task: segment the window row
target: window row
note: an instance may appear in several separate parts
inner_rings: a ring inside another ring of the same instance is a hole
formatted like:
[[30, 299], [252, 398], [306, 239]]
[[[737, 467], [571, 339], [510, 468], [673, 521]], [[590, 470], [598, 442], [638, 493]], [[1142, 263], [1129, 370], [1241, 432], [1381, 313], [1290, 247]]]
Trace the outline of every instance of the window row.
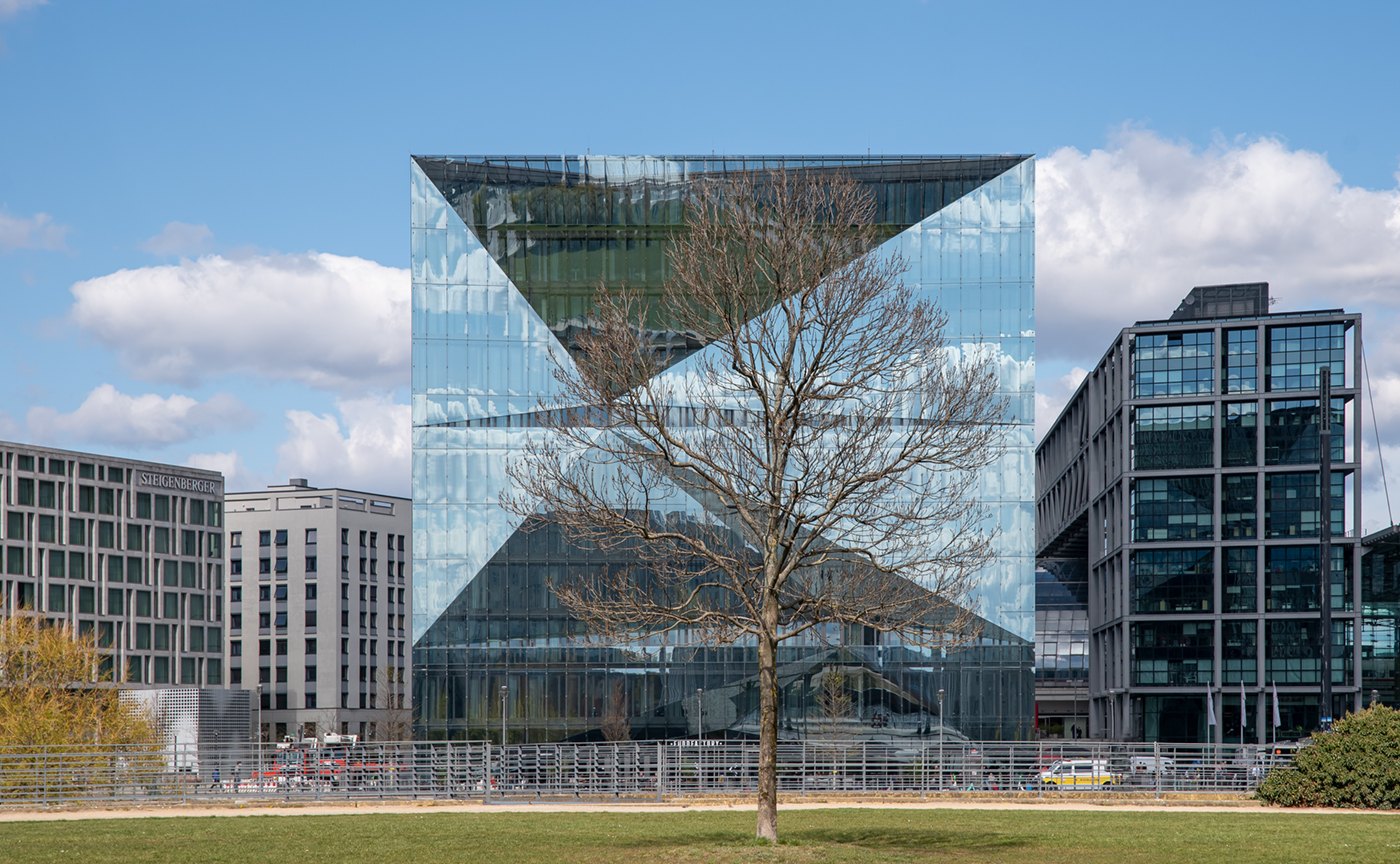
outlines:
[[223, 502], [139, 492], [134, 494], [125, 490], [81, 485], [76, 488], [76, 501], [63, 502], [64, 483], [15, 477], [12, 506], [33, 507], [134, 518], [218, 528], [222, 526]]
[[[1216, 392], [1215, 371], [1215, 336], [1213, 331], [1138, 334], [1132, 347], [1133, 398], [1208, 394]], [[1330, 369], [1333, 387], [1345, 386], [1346, 352], [1344, 323], [1266, 327], [1266, 355], [1264, 359], [1264, 389], [1270, 391], [1318, 389], [1320, 369]], [[1258, 392], [1259, 365], [1258, 329], [1252, 328], [1224, 330], [1225, 345], [1221, 357], [1219, 390], [1225, 394]]]
[[[1216, 467], [1214, 432], [1214, 404], [1139, 407], [1133, 411], [1133, 465], [1136, 470], [1168, 470]], [[1321, 413], [1318, 399], [1267, 400], [1265, 422], [1263, 465], [1318, 464], [1321, 460]], [[1221, 437], [1220, 467], [1245, 467], [1258, 465], [1258, 404], [1254, 402], [1225, 403]], [[1330, 460], [1337, 463], [1346, 461], [1345, 433], [1348, 398], [1331, 398]]]
[[[1132, 614], [1195, 613], [1214, 612], [1216, 572], [1212, 548], [1135, 550], [1130, 559]], [[1319, 610], [1320, 573], [1318, 565], [1320, 546], [1278, 546], [1265, 548], [1263, 612], [1299, 612]], [[1254, 613], [1259, 611], [1257, 547], [1222, 548], [1220, 581], [1221, 611], [1228, 613]], [[1352, 609], [1351, 547], [1335, 546], [1331, 548], [1330, 603], [1333, 610]]]
[[[1215, 480], [1213, 475], [1134, 479], [1131, 488], [1131, 521], [1133, 542], [1216, 540], [1216, 525], [1220, 525], [1219, 540], [1252, 539], [1259, 537], [1258, 478], [1255, 474], [1221, 475], [1221, 504], [1218, 520], [1215, 505]], [[1264, 474], [1263, 538], [1277, 539], [1321, 536], [1322, 506], [1320, 472], [1291, 473]], [[1331, 535], [1342, 536], [1345, 529], [1346, 473], [1333, 472], [1330, 493]]]
[[[1132, 658], [1132, 684], [1140, 686], [1208, 686], [1214, 684], [1215, 628], [1211, 622], [1143, 622], [1131, 624]], [[1322, 654], [1321, 623], [1316, 620], [1265, 620], [1264, 661], [1264, 682], [1291, 685], [1321, 683]], [[1222, 621], [1220, 635], [1221, 684], [1259, 684], [1259, 622], [1255, 621]], [[1346, 684], [1352, 680], [1353, 626], [1350, 621], [1333, 621], [1331, 644], [1331, 676], [1333, 684]]]

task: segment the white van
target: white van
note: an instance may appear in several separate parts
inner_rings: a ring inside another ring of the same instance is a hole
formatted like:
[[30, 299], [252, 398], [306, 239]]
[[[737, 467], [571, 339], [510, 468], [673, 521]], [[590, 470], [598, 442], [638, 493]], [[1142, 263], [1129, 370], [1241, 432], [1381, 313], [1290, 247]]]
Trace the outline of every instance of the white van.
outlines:
[[1039, 779], [1042, 784], [1066, 788], [1101, 788], [1120, 782], [1120, 778], [1111, 773], [1105, 760], [1078, 759], [1057, 761], [1039, 775]]

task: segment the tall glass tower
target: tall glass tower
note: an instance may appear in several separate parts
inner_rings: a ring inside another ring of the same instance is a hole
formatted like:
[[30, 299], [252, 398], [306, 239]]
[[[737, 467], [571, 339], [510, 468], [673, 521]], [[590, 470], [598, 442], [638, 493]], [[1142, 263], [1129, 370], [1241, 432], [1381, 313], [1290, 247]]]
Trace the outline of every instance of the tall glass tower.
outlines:
[[[597, 288], [630, 287], [658, 297], [668, 273], [667, 244], [681, 225], [683, 203], [696, 180], [742, 171], [840, 171], [870, 188], [885, 241], [874, 254], [901, 251], [910, 265], [905, 280], [937, 300], [949, 316], [949, 343], [993, 352], [1009, 408], [1005, 457], [983, 472], [980, 494], [998, 524], [997, 556], [981, 576], [973, 610], [983, 621], [981, 638], [957, 651], [931, 652], [885, 642], [874, 633], [848, 632], [831, 642], [787, 646], [780, 651], [781, 734], [794, 739], [816, 733], [822, 688], [839, 679], [852, 704], [849, 733], [873, 739], [925, 736], [941, 726], [947, 735], [1012, 739], [1033, 737], [1034, 590], [1032, 457], [1034, 389], [1034, 170], [1031, 156], [971, 157], [530, 157], [518, 156], [420, 157], [411, 158], [413, 309], [414, 687], [419, 737], [499, 740], [503, 727], [509, 743], [597, 739], [623, 721], [632, 738], [743, 737], [757, 733], [756, 654], [748, 647], [665, 647], [643, 652], [583, 644], [582, 625], [561, 608], [549, 587], [572, 567], [609, 565], [611, 553], [577, 547], [551, 527], [522, 532], [521, 519], [498, 504], [511, 485], [504, 468], [532, 436], [547, 434], [531, 422], [540, 398], [553, 395], [555, 363], [566, 363], [578, 333], [589, 326], [589, 302]], [[706, 348], [654, 317], [650, 334], [676, 358]]]

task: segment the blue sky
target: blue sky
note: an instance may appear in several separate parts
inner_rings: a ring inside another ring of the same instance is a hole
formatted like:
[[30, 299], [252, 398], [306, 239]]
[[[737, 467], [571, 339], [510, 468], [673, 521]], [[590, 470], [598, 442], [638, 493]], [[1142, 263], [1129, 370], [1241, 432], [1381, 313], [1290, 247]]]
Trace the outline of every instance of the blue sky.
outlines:
[[558, 4], [554, 3], [132, 3], [0, 1], [0, 436], [223, 468], [235, 489], [298, 473], [319, 482], [406, 493], [408, 154], [417, 152], [1038, 153], [1038, 360], [1043, 424], [1123, 322], [1166, 315], [1194, 283], [1265, 278], [1287, 308], [1342, 305], [1364, 310], [1383, 438], [1400, 427], [1400, 340], [1387, 339], [1400, 298], [1400, 113], [1392, 109], [1400, 4], [1174, 3]]

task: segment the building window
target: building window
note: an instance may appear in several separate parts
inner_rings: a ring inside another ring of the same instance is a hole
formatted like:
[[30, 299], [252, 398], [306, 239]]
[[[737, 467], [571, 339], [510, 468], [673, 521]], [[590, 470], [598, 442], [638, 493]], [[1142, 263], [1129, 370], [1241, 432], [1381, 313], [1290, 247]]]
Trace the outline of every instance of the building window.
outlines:
[[204, 652], [204, 638], [205, 632], [203, 627], [193, 626], [188, 629], [188, 647], [191, 652]]
[[182, 545], [181, 554], [185, 556], [197, 556], [197, 551], [196, 532], [192, 530], [181, 530]]
[[275, 616], [274, 626], [279, 629], [285, 629], [287, 625], [287, 614], [284, 612], [278, 612]]
[[1222, 540], [1255, 539], [1257, 532], [1257, 477], [1253, 473], [1244, 475], [1223, 475], [1222, 480]]
[[[1287, 400], [1269, 400], [1268, 405], [1268, 423], [1265, 440], [1265, 465], [1294, 464], [1319, 464], [1321, 460], [1319, 399], [1291, 399]], [[1331, 461], [1344, 462], [1345, 416], [1346, 399], [1332, 398]]]
[[211, 685], [222, 685], [222, 661], [218, 658], [209, 658], [206, 662], [206, 684]]
[[284, 666], [278, 666], [276, 669], [276, 683], [288, 683], [288, 667]]
[[230, 640], [229, 645], [229, 655], [233, 657], [238, 657], [242, 656], [242, 644], [241, 640]]
[[128, 524], [126, 534], [126, 548], [130, 551], [142, 551], [143, 547], [143, 526], [136, 524]]
[[1345, 325], [1340, 323], [1302, 326], [1277, 326], [1268, 328], [1268, 354], [1266, 362], [1266, 389], [1271, 391], [1290, 390], [1310, 390], [1318, 388], [1318, 370], [1324, 366], [1330, 367], [1332, 386], [1345, 386]]
[[[1318, 610], [1318, 562], [1320, 546], [1274, 546], [1265, 548], [1266, 563], [1265, 612], [1304, 612]], [[1331, 591], [1331, 605], [1333, 610], [1348, 610], [1352, 607], [1351, 574], [1351, 550], [1349, 546], [1335, 546], [1331, 548], [1332, 560], [1330, 583]]]
[[276, 559], [275, 572], [279, 574], [284, 574], [288, 572], [288, 559], [284, 557], [279, 557]]
[[169, 496], [163, 495], [155, 495], [153, 498], [154, 510], [154, 519], [157, 521], [170, 521], [170, 501]]
[[170, 683], [169, 678], [169, 657], [158, 656], [152, 659], [152, 679], [153, 683]]
[[[1321, 500], [1319, 471], [1298, 473], [1271, 473], [1265, 475], [1265, 537], [1272, 538], [1318, 537], [1320, 533]], [[1345, 500], [1345, 474], [1335, 471], [1332, 475], [1331, 504], [1331, 530], [1334, 537], [1344, 534]]]
[[317, 652], [317, 640], [314, 638], [309, 638], [305, 640], [305, 654], [308, 656], [314, 656]]
[[1148, 334], [1138, 335], [1133, 346], [1133, 398], [1206, 394], [1213, 392], [1212, 382], [1214, 362], [1213, 331], [1204, 332]]
[[142, 519], [150, 519], [152, 514], [151, 497], [150, 493], [138, 492], [136, 495], [136, 517]]
[[265, 547], [271, 545], [271, 531], [259, 531], [259, 545]]
[[1132, 683], [1137, 686], [1205, 686], [1213, 683], [1213, 624], [1209, 622], [1140, 622], [1131, 624], [1132, 637]]
[[[288, 694], [284, 693], [277, 693], [275, 696], [275, 706], [276, 710], [286, 710], [288, 706]], [[286, 724], [277, 724], [284, 730]]]
[[231, 559], [229, 563], [229, 569], [230, 575], [241, 575], [243, 571], [242, 568], [242, 559]]
[[276, 586], [273, 596], [275, 600], [285, 602], [288, 598], [288, 590], [287, 585], [284, 584]]
[[102, 515], [115, 515], [115, 490], [108, 488], [102, 488], [98, 490], [98, 512]]
[[317, 572], [317, 556], [305, 556], [305, 573], [313, 573]]
[[1133, 601], [1133, 613], [1138, 614], [1163, 613], [1198, 613], [1211, 611], [1214, 586], [1213, 552], [1209, 549], [1167, 550], [1138, 550], [1133, 552], [1131, 560]]
[[[1265, 653], [1266, 659], [1266, 677], [1269, 681], [1287, 685], [1321, 684], [1321, 657], [1320, 621], [1315, 619], [1267, 620]], [[1332, 684], [1344, 685], [1351, 682], [1353, 629], [1350, 621], [1332, 621]]]
[[1134, 541], [1212, 540], [1213, 536], [1214, 507], [1213, 478], [1209, 476], [1141, 479], [1134, 480], [1132, 494], [1132, 520]]
[[316, 693], [304, 693], [305, 707], [307, 709], [315, 709], [317, 706], [316, 697]]
[[230, 532], [230, 548], [242, 548], [241, 540], [242, 532]]
[[305, 545], [313, 545], [317, 543], [317, 528], [307, 528], [305, 531]]
[[1250, 403], [1230, 403], [1225, 406], [1225, 416], [1222, 428], [1222, 465], [1226, 467], [1256, 466], [1256, 457], [1258, 416], [1257, 403]]
[[312, 628], [316, 627], [316, 610], [308, 610], [304, 612], [305, 620], [305, 628]]
[[66, 586], [60, 583], [49, 584], [48, 612], [62, 612], [66, 611]]
[[200, 499], [191, 498], [189, 502], [189, 524], [202, 525], [205, 523], [205, 502]]
[[170, 640], [170, 626], [165, 624], [158, 624], [154, 626], [154, 649], [158, 651], [167, 651], [171, 649]]
[[271, 613], [259, 613], [259, 629], [264, 630], [271, 628]]
[[305, 668], [305, 681], [310, 682], [315, 682], [317, 679], [317, 667], [314, 665], [307, 665]]
[[287, 545], [288, 539], [288, 532], [284, 529], [275, 531], [275, 545], [279, 546], [283, 546]]
[[307, 583], [305, 586], [305, 598], [313, 600], [317, 598], [317, 587], [316, 583]]
[[42, 508], [49, 508], [51, 509], [56, 507], [56, 484], [52, 481], [40, 481], [38, 484], [38, 506]]
[[271, 572], [272, 563], [270, 558], [261, 558], [259, 561], [259, 574], [270, 574]]
[[1256, 547], [1238, 547], [1223, 549], [1224, 575], [1222, 586], [1222, 599], [1223, 611], [1229, 613], [1252, 613], [1257, 611], [1257, 575], [1258, 563]]
[[1243, 683], [1252, 687], [1257, 681], [1257, 621], [1230, 621], [1222, 621], [1222, 681], [1226, 684], [1234, 684]]
[[[57, 542], [57, 520], [55, 516], [49, 515], [40, 515], [37, 520], [38, 526], [38, 541], [52, 543]], [[24, 516], [20, 512], [10, 515], [17, 515]]]

